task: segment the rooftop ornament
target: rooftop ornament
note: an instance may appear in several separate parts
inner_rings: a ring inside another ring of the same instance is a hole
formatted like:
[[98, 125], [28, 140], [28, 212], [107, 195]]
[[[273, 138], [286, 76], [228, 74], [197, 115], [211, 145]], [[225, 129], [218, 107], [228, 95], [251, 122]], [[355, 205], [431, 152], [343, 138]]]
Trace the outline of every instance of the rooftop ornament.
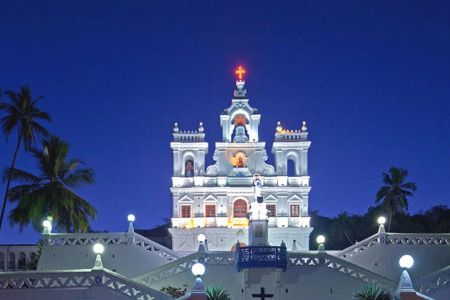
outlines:
[[93, 270], [98, 270], [103, 269], [102, 259], [101, 258], [101, 254], [103, 254], [105, 249], [103, 245], [99, 243], [97, 243], [93, 245], [93, 250], [96, 255], [96, 258]]

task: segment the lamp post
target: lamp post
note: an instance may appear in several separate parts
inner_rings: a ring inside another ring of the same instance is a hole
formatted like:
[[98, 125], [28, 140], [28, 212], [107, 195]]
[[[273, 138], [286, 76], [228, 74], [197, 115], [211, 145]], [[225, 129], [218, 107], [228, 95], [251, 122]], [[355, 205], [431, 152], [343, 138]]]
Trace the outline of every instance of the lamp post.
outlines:
[[395, 294], [396, 299], [402, 299], [402, 294], [416, 293], [413, 287], [411, 279], [409, 274], [408, 271], [414, 264], [414, 260], [412, 256], [410, 255], [403, 255], [399, 260], [399, 264], [402, 269], [403, 269], [402, 274], [401, 274], [399, 283], [398, 288]]
[[127, 216], [127, 220], [129, 221], [128, 233], [134, 233], [134, 230], [133, 223], [135, 220], [135, 216], [134, 214], [130, 214]]
[[51, 234], [52, 228], [52, 223], [50, 219], [48, 218], [42, 222], [43, 227], [43, 231], [42, 233], [43, 235], [47, 235]]
[[191, 294], [191, 298], [189, 299], [199, 299], [197, 300], [203, 299], [207, 299], [207, 295], [202, 281], [201, 276], [203, 276], [205, 272], [205, 266], [201, 263], [197, 262], [192, 266], [191, 270], [193, 274], [196, 278], [194, 284]]
[[206, 236], [202, 233], [197, 236], [197, 241], [199, 242], [198, 251], [198, 252], [203, 253], [207, 252], [206, 251], [205, 240], [206, 242]]
[[324, 244], [326, 240], [324, 235], [319, 235], [318, 237], [317, 235], [316, 241], [319, 245], [318, 247], [318, 251], [321, 252], [325, 251], [325, 246]]
[[379, 224], [379, 228], [378, 233], [384, 233], [386, 232], [385, 229], [386, 218], [384, 216], [380, 216], [379, 218], [378, 216], [377, 223]]
[[105, 249], [103, 245], [99, 243], [95, 243], [93, 247], [93, 250], [96, 255], [96, 258], [93, 270], [99, 270], [103, 269], [102, 259], [101, 258], [101, 254], [103, 254]]

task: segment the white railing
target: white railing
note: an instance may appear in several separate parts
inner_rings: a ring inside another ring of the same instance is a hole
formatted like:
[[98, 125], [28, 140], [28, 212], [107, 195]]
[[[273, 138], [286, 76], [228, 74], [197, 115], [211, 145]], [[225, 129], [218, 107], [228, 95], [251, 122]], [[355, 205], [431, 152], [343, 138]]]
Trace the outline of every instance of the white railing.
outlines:
[[364, 251], [370, 248], [377, 246], [381, 244], [400, 245], [428, 246], [431, 245], [450, 245], [450, 234], [446, 233], [435, 234], [421, 233], [378, 233], [345, 249], [340, 252], [336, 256], [346, 259], [359, 254], [364, 253]]
[[179, 255], [175, 252], [136, 233], [86, 233], [68, 234], [52, 233], [52, 234], [43, 236], [46, 246], [56, 247], [61, 246], [80, 246], [93, 245], [96, 243], [101, 243], [105, 245], [134, 245], [159, 256], [168, 262], [173, 261], [179, 258]]
[[0, 296], [3, 290], [38, 289], [72, 289], [79, 290], [80, 288], [85, 289], [99, 287], [106, 288], [135, 300], [158, 300], [173, 299], [165, 294], [128, 279], [116, 273], [105, 269], [101, 270], [88, 270], [84, 270], [44, 272], [16, 272], [0, 273]]
[[361, 267], [340, 258], [324, 253], [296, 253], [288, 252], [288, 269], [291, 267], [325, 267], [366, 283], [375, 283], [383, 286], [389, 289], [393, 288], [397, 283]]
[[447, 266], [447, 267], [432, 273], [426, 276], [425, 276], [418, 281], [419, 291], [421, 293], [427, 294], [428, 295], [432, 295], [435, 291], [439, 289], [450, 285], [450, 266]]

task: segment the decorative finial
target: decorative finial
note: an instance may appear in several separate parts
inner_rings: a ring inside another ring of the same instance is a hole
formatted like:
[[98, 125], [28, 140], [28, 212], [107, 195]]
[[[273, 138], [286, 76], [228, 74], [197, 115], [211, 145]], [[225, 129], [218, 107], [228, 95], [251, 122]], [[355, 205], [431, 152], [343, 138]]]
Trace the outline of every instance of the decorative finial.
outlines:
[[276, 130], [279, 134], [282, 130], [281, 122], [279, 120], [277, 123], [277, 124]]
[[243, 66], [239, 65], [235, 70], [235, 73], [237, 77], [237, 81], [244, 81], [244, 75], [246, 72], [245, 68]]
[[179, 131], [178, 123], [176, 122], [175, 121], [173, 131], [174, 133], [178, 133]]
[[301, 130], [302, 132], [306, 132], [308, 129], [306, 125], [306, 121], [303, 121], [302, 124]]
[[203, 133], [204, 131], [203, 122], [200, 122], [199, 124], [198, 131], [199, 133]]

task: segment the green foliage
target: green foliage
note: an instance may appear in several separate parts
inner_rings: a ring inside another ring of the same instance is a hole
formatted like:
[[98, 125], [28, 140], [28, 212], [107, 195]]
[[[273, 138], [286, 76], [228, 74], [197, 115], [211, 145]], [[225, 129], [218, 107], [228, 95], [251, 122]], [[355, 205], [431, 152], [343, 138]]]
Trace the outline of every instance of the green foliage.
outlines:
[[182, 288], [178, 288], [170, 286], [166, 286], [161, 288], [160, 291], [171, 296], [176, 299], [181, 297], [185, 295], [187, 290], [187, 286], [185, 283]]
[[407, 197], [414, 196], [412, 192], [416, 190], [416, 185], [411, 182], [405, 182], [408, 172], [400, 168], [392, 167], [389, 169], [389, 173], [383, 173], [383, 181], [384, 185], [379, 189], [376, 195], [375, 203], [380, 203], [389, 216], [388, 227], [388, 231], [390, 230], [392, 217], [398, 213], [403, 212], [408, 209], [408, 201]]
[[[364, 215], [353, 215], [344, 213], [334, 218], [321, 216], [317, 211], [310, 212], [311, 220], [311, 225], [314, 229], [310, 237], [310, 245], [316, 245], [315, 239], [317, 235], [322, 234], [327, 237], [326, 245], [326, 249], [333, 250], [339, 250], [343, 249], [376, 233], [378, 229], [377, 218], [381, 215], [387, 215], [383, 207], [380, 206], [376, 207], [371, 207]], [[450, 232], [450, 208], [444, 205], [439, 205], [433, 207], [426, 211], [411, 215], [406, 213], [398, 213], [392, 220], [391, 232], [407, 233], [409, 232], [420, 233], [443, 233]], [[350, 236], [351, 241], [346, 236]], [[344, 221], [338, 218], [345, 219]]]
[[89, 219], [95, 218], [96, 210], [84, 199], [70, 189], [94, 183], [94, 173], [92, 169], [83, 167], [83, 163], [77, 159], [68, 159], [69, 145], [56, 136], [51, 136], [42, 140], [42, 149], [32, 148], [30, 150], [36, 160], [40, 175], [35, 175], [16, 168], [10, 168], [5, 171], [4, 177], [8, 177], [19, 184], [9, 190], [8, 199], [17, 205], [10, 212], [9, 218], [11, 225], [18, 225], [21, 231], [26, 226], [31, 223], [37, 231], [41, 231], [42, 221], [46, 216], [51, 216], [57, 228], [70, 232], [84, 232], [89, 230]]
[[211, 285], [213, 286], [208, 286], [207, 291], [207, 296], [208, 300], [231, 300], [231, 297], [229, 292], [222, 287], [217, 285]]
[[355, 293], [354, 297], [353, 295], [353, 300], [391, 300], [392, 298], [389, 292], [378, 286], [373, 284], [368, 284], [370, 285], [367, 285], [361, 290]]
[[[42, 97], [35, 98], [33, 99], [29, 88], [25, 86], [26, 87], [21, 87], [18, 93], [9, 90], [4, 93], [8, 96], [9, 102], [0, 102], [0, 112], [3, 115], [0, 119], [1, 126], [6, 139], [15, 131], [17, 131], [17, 140], [10, 167], [11, 169], [15, 167], [17, 156], [20, 148], [23, 143], [25, 151], [28, 151], [34, 144], [36, 140], [48, 135], [48, 131], [38, 122], [43, 121], [51, 121], [51, 118], [49, 114], [40, 110], [37, 105], [38, 101], [42, 99]], [[11, 177], [6, 177], [6, 183], [5, 194], [4, 194], [0, 216], [0, 230], [2, 225], [5, 212], [11, 179]]]
[[27, 269], [30, 270], [37, 270], [37, 267], [39, 259], [41, 255], [44, 244], [44, 242], [42, 239], [38, 241], [37, 246], [37, 253], [32, 253], [32, 254], [29, 261], [27, 265]]

